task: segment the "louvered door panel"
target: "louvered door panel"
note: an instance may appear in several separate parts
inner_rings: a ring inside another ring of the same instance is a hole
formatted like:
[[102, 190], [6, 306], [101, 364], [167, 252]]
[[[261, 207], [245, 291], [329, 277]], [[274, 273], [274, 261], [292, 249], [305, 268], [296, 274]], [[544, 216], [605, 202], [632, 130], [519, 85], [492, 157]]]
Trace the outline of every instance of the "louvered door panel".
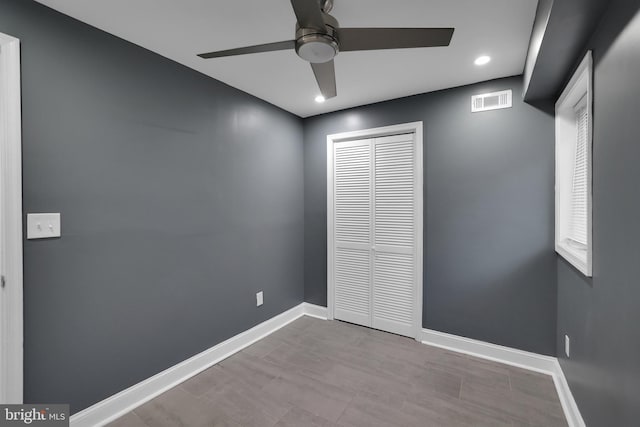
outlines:
[[370, 326], [371, 270], [370, 251], [337, 247], [335, 253], [335, 318], [368, 326]]
[[414, 188], [415, 166], [414, 144], [412, 135], [402, 135], [377, 139], [375, 146], [375, 246], [382, 245], [398, 246], [410, 248], [414, 245], [415, 235], [414, 224], [415, 206]]
[[413, 313], [414, 291], [413, 285], [414, 271], [414, 260], [412, 254], [402, 254], [376, 251], [373, 295], [374, 327], [405, 335], [410, 334], [406, 327], [411, 327], [413, 320]]
[[416, 147], [413, 133], [374, 139], [374, 188], [373, 192], [374, 214], [374, 242], [372, 313], [372, 327], [408, 336], [415, 336], [414, 320], [417, 276], [416, 252]]
[[371, 327], [371, 246], [372, 210], [371, 206], [372, 176], [371, 166], [372, 154], [372, 140], [362, 140], [334, 144], [334, 265], [335, 303], [334, 318]]

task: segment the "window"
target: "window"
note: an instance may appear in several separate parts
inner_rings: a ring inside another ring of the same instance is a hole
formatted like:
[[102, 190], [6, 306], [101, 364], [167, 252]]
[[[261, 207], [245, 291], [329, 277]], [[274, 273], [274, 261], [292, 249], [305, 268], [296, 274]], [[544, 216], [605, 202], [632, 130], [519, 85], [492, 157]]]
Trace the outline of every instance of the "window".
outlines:
[[557, 252], [587, 276], [592, 276], [592, 240], [591, 199], [592, 131], [592, 59], [591, 52], [588, 52], [560, 97], [556, 105], [556, 216], [555, 247]]

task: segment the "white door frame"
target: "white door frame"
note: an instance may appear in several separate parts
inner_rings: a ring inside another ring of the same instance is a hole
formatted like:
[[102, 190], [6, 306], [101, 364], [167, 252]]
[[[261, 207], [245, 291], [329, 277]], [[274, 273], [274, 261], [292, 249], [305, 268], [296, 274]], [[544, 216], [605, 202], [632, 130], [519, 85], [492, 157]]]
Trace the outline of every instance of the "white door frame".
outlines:
[[0, 403], [23, 403], [23, 280], [22, 215], [21, 146], [21, 101], [20, 78], [20, 42], [16, 38], [0, 33], [0, 272], [4, 278], [4, 287], [0, 287], [0, 332]]
[[415, 295], [414, 326], [416, 340], [421, 340], [423, 305], [423, 122], [415, 122], [329, 135], [327, 139], [327, 319], [334, 320], [334, 302], [335, 284], [333, 278], [333, 254], [335, 234], [334, 227], [334, 196], [332, 191], [334, 184], [333, 176], [334, 164], [334, 143], [360, 139], [373, 138], [405, 133], [414, 133], [416, 141], [417, 172], [417, 182], [418, 188], [416, 200], [416, 258], [417, 271]]

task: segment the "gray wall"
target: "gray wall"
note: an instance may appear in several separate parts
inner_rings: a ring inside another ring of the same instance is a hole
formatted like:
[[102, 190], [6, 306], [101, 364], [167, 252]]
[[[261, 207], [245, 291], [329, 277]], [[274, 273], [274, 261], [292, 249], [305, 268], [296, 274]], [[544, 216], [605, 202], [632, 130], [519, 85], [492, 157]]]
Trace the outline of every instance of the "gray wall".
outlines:
[[[428, 328], [546, 354], [555, 354], [556, 306], [556, 262], [553, 241], [554, 130], [553, 116], [521, 102], [522, 77], [515, 77], [405, 98], [305, 119], [305, 301], [326, 306], [326, 136], [333, 133], [417, 121], [424, 122], [425, 232], [423, 325]], [[514, 89], [514, 105], [512, 109], [472, 114], [470, 110], [470, 95], [509, 88]]]
[[640, 419], [640, 247], [640, 167], [640, 145], [639, 140], [640, 96], [640, 0], [622, 0], [613, 2], [588, 47], [593, 49], [595, 68], [594, 80], [593, 201], [593, 279], [587, 279], [562, 259], [558, 258], [558, 349], [562, 348], [565, 334], [571, 336], [571, 359], [566, 358], [563, 351], [559, 351], [561, 365], [588, 426], [637, 426]]
[[[74, 412], [117, 392], [303, 301], [303, 135], [302, 120], [273, 106], [156, 55], [27, 0], [0, 0], [0, 30], [22, 40], [24, 212], [62, 212], [62, 239], [25, 242], [25, 402], [70, 403]], [[255, 307], [255, 292], [265, 291], [265, 306]]]

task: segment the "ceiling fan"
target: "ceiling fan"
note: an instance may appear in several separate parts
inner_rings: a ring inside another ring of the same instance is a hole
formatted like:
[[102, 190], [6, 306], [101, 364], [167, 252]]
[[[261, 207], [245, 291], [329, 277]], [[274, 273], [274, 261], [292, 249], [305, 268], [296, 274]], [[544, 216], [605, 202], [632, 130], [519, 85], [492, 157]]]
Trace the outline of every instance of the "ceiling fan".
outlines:
[[198, 56], [205, 59], [264, 52], [294, 49], [299, 57], [310, 63], [322, 95], [326, 99], [337, 96], [336, 88], [335, 71], [333, 58], [340, 52], [408, 48], [449, 46], [455, 28], [340, 28], [337, 20], [329, 14], [333, 6], [333, 0], [290, 0], [297, 20], [294, 40], [283, 41], [200, 54]]

